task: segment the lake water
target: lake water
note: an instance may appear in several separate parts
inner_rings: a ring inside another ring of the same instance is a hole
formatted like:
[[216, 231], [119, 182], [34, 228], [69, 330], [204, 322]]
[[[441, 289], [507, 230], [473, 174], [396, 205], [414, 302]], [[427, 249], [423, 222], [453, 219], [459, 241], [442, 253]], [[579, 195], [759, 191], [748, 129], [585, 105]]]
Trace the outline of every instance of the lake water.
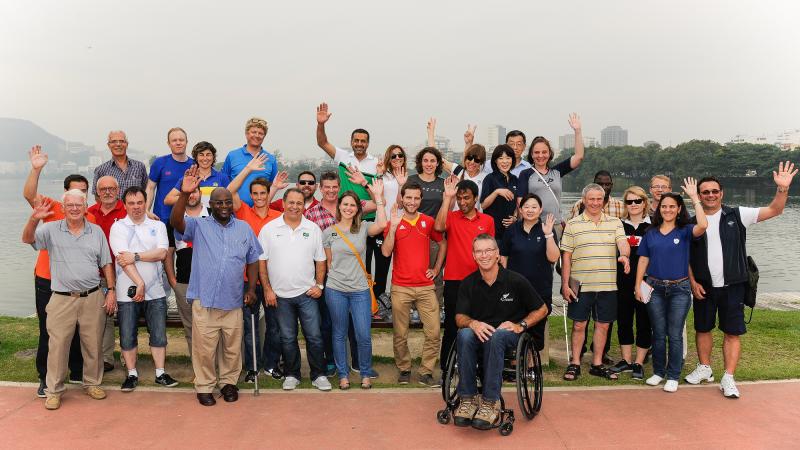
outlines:
[[[21, 243], [20, 239], [23, 226], [30, 214], [30, 207], [21, 195], [23, 180], [0, 180], [0, 213], [4, 219], [0, 232], [0, 280], [4, 294], [0, 300], [0, 315], [27, 316], [35, 313], [33, 274], [36, 252], [29, 246]], [[798, 291], [796, 280], [800, 263], [800, 234], [798, 230], [800, 223], [800, 199], [796, 197], [789, 202], [782, 216], [764, 223], [755, 225], [748, 230], [748, 250], [758, 264], [761, 274], [759, 292], [775, 292]], [[764, 206], [770, 202], [775, 188], [766, 188], [761, 192], [739, 192], [734, 189], [726, 188], [726, 203], [731, 205]], [[39, 192], [59, 199], [63, 189], [62, 181], [41, 180]], [[565, 193], [563, 197], [563, 207], [566, 212], [578, 197], [579, 193]], [[795, 185], [793, 192], [799, 190]]]

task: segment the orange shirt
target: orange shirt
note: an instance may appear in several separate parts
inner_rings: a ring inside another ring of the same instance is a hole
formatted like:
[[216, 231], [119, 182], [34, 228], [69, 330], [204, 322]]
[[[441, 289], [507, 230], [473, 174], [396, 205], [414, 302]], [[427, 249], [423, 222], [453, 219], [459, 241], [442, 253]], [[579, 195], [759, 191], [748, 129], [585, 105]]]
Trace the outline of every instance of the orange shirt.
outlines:
[[[256, 213], [255, 209], [244, 202], [241, 202], [241, 206], [236, 212], [236, 217], [241, 220], [247, 222], [255, 234], [257, 238], [264, 225], [273, 220], [281, 216], [281, 212], [269, 208], [266, 216], [263, 218]], [[244, 278], [247, 282], [246, 268], [245, 270]]]
[[[39, 251], [35, 267], [35, 276], [50, 280], [51, 278], [49, 256], [47, 250], [44, 249]], [[63, 206], [60, 202], [48, 197], [43, 197], [44, 200], [49, 200], [53, 205], [50, 211], [54, 213], [43, 220], [43, 223], [61, 220], [65, 218]], [[90, 223], [96, 223], [95, 216], [87, 211], [86, 218]]]

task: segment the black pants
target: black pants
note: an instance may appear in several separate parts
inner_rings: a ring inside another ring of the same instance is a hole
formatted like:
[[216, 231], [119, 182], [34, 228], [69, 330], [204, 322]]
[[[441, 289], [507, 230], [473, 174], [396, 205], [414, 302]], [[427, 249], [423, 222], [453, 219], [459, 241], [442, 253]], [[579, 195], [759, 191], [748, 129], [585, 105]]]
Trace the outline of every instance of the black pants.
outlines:
[[[39, 339], [36, 357], [36, 367], [38, 374], [40, 380], [45, 380], [47, 369], [47, 361], [49, 350], [49, 336], [46, 325], [47, 317], [46, 308], [48, 304], [52, 293], [51, 288], [51, 281], [37, 276], [35, 279], [35, 298], [39, 329]], [[70, 379], [82, 379], [83, 369], [83, 358], [81, 352], [80, 337], [77, 325], [76, 330], [71, 341], [69, 355], [68, 364], [70, 372]]]
[[440, 358], [440, 367], [443, 374], [446, 369], [447, 359], [450, 350], [457, 337], [458, 329], [455, 320], [455, 311], [461, 280], [445, 280], [444, 285], [444, 332], [441, 343]]
[[[652, 330], [646, 305], [640, 302], [635, 299], [633, 287], [622, 286], [624, 287], [618, 291], [618, 340], [620, 345], [631, 345], [635, 343], [637, 347], [647, 349], [651, 348], [652, 338]], [[636, 331], [634, 338], [634, 317], [635, 315]]]
[[[381, 251], [381, 246], [383, 242], [383, 236], [379, 235], [374, 237], [367, 236], [366, 262], [365, 263], [367, 269], [373, 276], [374, 285], [373, 290], [376, 298], [386, 292], [387, 282], [389, 269], [391, 262], [391, 256], [385, 257]], [[372, 266], [373, 256], [375, 263], [375, 271], [372, 270]]]

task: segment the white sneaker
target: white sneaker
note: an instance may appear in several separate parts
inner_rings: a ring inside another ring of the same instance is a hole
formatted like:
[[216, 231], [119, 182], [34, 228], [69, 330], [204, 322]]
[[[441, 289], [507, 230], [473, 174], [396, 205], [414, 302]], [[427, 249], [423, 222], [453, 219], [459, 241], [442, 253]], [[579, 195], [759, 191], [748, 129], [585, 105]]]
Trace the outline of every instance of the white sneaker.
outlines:
[[678, 389], [678, 381], [676, 380], [667, 380], [663, 388], [664, 391], [672, 393], [677, 391]]
[[326, 376], [320, 376], [313, 381], [312, 380], [312, 385], [321, 391], [329, 391], [333, 388], [332, 387]]
[[654, 374], [645, 381], [647, 385], [653, 386], [657, 386], [663, 381], [663, 377]]
[[300, 382], [297, 378], [290, 376], [286, 376], [283, 383], [282, 388], [284, 390], [294, 390], [300, 383]]
[[731, 398], [735, 399], [741, 397], [735, 383], [733, 376], [726, 373], [721, 379], [720, 388], [723, 394], [727, 398]]
[[704, 381], [713, 383], [714, 379], [712, 370], [710, 366], [698, 363], [694, 371], [689, 374], [685, 377], [685, 381], [690, 384], [695, 385], [699, 384]]

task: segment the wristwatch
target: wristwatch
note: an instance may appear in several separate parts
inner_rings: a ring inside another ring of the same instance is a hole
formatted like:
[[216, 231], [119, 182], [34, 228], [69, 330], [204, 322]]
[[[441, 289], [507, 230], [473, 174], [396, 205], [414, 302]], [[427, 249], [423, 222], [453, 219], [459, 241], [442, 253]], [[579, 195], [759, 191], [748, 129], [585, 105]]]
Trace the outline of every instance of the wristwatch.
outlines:
[[134, 253], [134, 260], [135, 262], [139, 262], [141, 259], [140, 255], [138, 254], [140, 253]]
[[517, 324], [522, 327], [523, 331], [527, 330], [528, 326], [527, 322], [524, 320], [522, 320]]
[[324, 285], [322, 284], [316, 284], [316, 287], [321, 290], [324, 290]]
[[117, 289], [113, 286], [112, 287], [108, 287], [107, 290], [108, 291], [113, 291]]

